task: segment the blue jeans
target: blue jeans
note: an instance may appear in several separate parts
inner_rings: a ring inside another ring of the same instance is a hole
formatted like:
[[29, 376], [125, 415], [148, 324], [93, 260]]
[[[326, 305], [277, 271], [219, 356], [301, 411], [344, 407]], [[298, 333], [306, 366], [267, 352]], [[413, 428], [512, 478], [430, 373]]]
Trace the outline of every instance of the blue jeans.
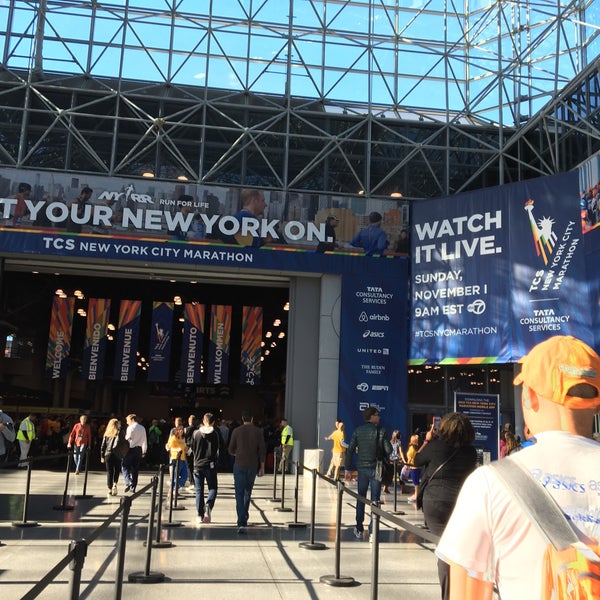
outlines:
[[257, 469], [252, 469], [236, 466], [234, 463], [233, 470], [234, 486], [236, 503], [237, 521], [237, 527], [243, 527], [247, 526], [249, 515], [249, 508], [252, 491], [257, 473]]
[[134, 490], [137, 485], [138, 481], [139, 468], [141, 463], [142, 451], [141, 447], [137, 446], [129, 449], [122, 461], [121, 468], [125, 484]]
[[[218, 488], [217, 472], [216, 468], [211, 468], [207, 467], [202, 469], [194, 468], [194, 476], [196, 499], [197, 516], [203, 517], [205, 513], [205, 504], [212, 510], [216, 500]], [[208, 488], [208, 495], [205, 503], [204, 492], [204, 484], [205, 480]]]
[[[373, 502], [379, 502], [381, 491], [381, 482], [378, 482], [375, 478], [375, 467], [371, 468], [358, 468], [358, 474], [357, 493], [361, 496], [366, 497], [370, 486], [370, 500]], [[365, 505], [363, 502], [357, 501], [356, 510], [356, 527], [358, 531], [363, 531], [363, 525], [365, 509]], [[369, 533], [371, 533], [372, 521], [372, 516], [369, 525]]]
[[75, 471], [79, 472], [83, 470], [82, 468], [85, 464], [84, 459], [86, 449], [86, 445], [85, 444], [78, 446], [73, 444], [73, 458], [75, 467]]

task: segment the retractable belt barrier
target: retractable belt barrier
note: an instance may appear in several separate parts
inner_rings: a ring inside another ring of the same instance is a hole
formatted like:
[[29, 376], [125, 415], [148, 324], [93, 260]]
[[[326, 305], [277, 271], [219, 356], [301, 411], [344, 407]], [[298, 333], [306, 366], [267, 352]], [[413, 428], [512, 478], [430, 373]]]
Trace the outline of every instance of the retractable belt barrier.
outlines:
[[[154, 545], [152, 541], [155, 517], [156, 511], [160, 504], [157, 493], [159, 478], [156, 474], [148, 484], [132, 495], [122, 497], [118, 508], [98, 527], [85, 538], [71, 541], [67, 554], [32, 588], [23, 596], [21, 600], [32, 600], [39, 597], [42, 593], [69, 564], [72, 574], [69, 589], [69, 599], [74, 600], [79, 598], [80, 592], [81, 576], [87, 554], [87, 549], [117, 518], [121, 518], [118, 540], [117, 555], [117, 566], [115, 580], [115, 599], [120, 600], [122, 596], [123, 579], [127, 533], [129, 515], [132, 503], [148, 491], [151, 491], [151, 502], [146, 544], [146, 557], [144, 571], [129, 574], [128, 579], [129, 583], [155, 583], [164, 582], [165, 574], [150, 571], [152, 549]], [[29, 495], [31, 464], [35, 459], [28, 459], [28, 478], [26, 495]], [[23, 522], [27, 522], [25, 514]]]

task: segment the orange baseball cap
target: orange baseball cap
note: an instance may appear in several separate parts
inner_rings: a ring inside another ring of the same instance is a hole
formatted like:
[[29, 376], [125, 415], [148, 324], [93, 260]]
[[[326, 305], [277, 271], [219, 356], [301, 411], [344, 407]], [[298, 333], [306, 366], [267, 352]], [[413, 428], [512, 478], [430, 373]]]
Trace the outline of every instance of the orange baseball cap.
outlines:
[[[521, 373], [514, 378], [514, 385], [525, 384], [540, 396], [573, 409], [587, 409], [600, 407], [600, 358], [594, 350], [582, 341], [571, 336], [554, 336], [538, 344], [525, 356], [519, 361], [522, 365]], [[589, 384], [597, 390], [594, 398], [582, 398], [567, 395], [568, 390], [573, 386], [582, 383]]]

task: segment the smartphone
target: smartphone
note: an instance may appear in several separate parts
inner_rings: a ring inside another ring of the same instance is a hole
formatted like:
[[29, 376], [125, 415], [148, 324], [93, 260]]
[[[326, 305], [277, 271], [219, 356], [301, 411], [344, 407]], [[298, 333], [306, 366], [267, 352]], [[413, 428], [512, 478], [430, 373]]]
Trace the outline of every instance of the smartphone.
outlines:
[[432, 429], [436, 432], [438, 431], [439, 425], [441, 421], [441, 417], [437, 416], [434, 416], [432, 422]]

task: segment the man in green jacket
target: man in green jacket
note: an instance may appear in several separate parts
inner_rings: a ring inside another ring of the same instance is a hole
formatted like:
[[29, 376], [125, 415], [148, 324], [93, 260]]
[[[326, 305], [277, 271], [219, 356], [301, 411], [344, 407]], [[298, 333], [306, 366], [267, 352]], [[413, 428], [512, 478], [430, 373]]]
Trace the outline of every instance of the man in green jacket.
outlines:
[[[357, 493], [365, 498], [370, 487], [370, 501], [379, 503], [381, 491], [381, 482], [375, 479], [375, 470], [379, 448], [379, 456], [386, 457], [393, 451], [385, 429], [379, 426], [380, 414], [377, 408], [371, 406], [364, 410], [365, 424], [359, 427], [354, 431], [346, 454], [345, 465], [345, 481], [350, 480], [350, 471], [354, 454], [357, 453], [356, 464], [358, 475]], [[365, 507], [363, 502], [357, 501], [356, 508], [356, 526], [353, 533], [357, 539], [362, 539], [364, 530], [363, 526]], [[369, 524], [369, 535], [372, 530], [372, 518]]]

